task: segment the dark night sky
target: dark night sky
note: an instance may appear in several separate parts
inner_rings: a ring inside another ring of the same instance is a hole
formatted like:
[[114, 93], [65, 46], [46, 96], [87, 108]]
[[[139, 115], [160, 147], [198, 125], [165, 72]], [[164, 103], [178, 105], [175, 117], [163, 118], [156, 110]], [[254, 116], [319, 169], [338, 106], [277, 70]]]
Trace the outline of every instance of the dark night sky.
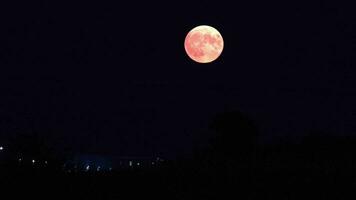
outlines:
[[[96, 3], [49, 3], [28, 1], [22, 4], [0, 5], [0, 139], [6, 139], [17, 133], [36, 131], [43, 135], [58, 147], [66, 146], [80, 152], [103, 152], [113, 154], [133, 154], [138, 155], [156, 153], [170, 155], [189, 150], [193, 143], [206, 140], [204, 133], [208, 120], [218, 112], [235, 109], [246, 113], [257, 122], [265, 141], [273, 140], [277, 136], [296, 136], [305, 134], [308, 130], [317, 129], [340, 134], [352, 134], [356, 132], [356, 78], [355, 60], [356, 38], [355, 34], [356, 16], [351, 6], [327, 2], [290, 3], [285, 1], [271, 1], [226, 3], [219, 1], [213, 4], [168, 2], [164, 4], [134, 2], [130, 4], [118, 2], [114, 4]], [[186, 56], [183, 44], [186, 33], [192, 28], [202, 24], [208, 24], [218, 29], [224, 37], [225, 47], [221, 57], [215, 62], [205, 65], [194, 63]]]

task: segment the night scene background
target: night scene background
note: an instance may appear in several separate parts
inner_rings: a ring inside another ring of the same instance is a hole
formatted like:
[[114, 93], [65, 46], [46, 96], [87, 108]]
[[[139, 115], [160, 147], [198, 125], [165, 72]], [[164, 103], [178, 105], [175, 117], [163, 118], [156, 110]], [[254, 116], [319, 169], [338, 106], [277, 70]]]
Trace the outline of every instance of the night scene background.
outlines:
[[[122, 198], [183, 199], [217, 199], [230, 197], [248, 199], [299, 199], [310, 197], [317, 199], [348, 199], [356, 188], [356, 71], [355, 67], [356, 33], [356, 16], [354, 6], [335, 1], [290, 2], [286, 1], [227, 1], [205, 2], [185, 1], [149, 2], [59, 2], [33, 1], [13, 2], [1, 2], [0, 10], [0, 168], [1, 194], [12, 195], [5, 199], [29, 198], [46, 199], [118, 199]], [[209, 25], [218, 29], [224, 39], [224, 50], [217, 60], [208, 64], [199, 64], [189, 59], [184, 49], [184, 40], [187, 33], [197, 25]]]

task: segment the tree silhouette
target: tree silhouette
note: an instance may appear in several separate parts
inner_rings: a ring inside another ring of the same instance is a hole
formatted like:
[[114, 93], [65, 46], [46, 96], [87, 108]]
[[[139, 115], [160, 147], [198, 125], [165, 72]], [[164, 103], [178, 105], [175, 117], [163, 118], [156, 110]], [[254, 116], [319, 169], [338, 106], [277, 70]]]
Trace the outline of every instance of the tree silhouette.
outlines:
[[214, 131], [214, 135], [211, 141], [211, 148], [216, 154], [216, 155], [225, 160], [247, 161], [251, 159], [254, 155], [256, 146], [256, 140], [258, 133], [257, 128], [253, 121], [248, 117], [242, 113], [238, 111], [230, 111], [217, 114], [212, 120], [210, 124], [210, 128]]
[[[188, 193], [196, 193], [199, 197], [205, 194], [208, 189], [210, 197], [216, 195], [216, 198], [235, 196], [237, 195], [249, 198], [252, 192], [250, 192], [253, 185], [252, 175], [256, 144], [257, 133], [257, 129], [253, 121], [249, 117], [238, 111], [230, 111], [219, 113], [212, 118], [209, 124], [210, 133], [213, 134], [210, 141], [210, 145], [199, 153], [189, 162], [185, 165], [186, 167], [182, 169], [183, 181], [187, 188]], [[194, 188], [194, 191], [190, 191], [189, 188]]]

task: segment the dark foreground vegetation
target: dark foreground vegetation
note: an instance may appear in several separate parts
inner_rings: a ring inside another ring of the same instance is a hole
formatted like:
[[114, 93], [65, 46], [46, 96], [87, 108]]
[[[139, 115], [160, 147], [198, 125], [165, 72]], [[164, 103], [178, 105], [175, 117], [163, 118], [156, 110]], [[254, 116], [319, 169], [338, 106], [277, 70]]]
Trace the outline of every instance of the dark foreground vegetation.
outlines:
[[348, 136], [338, 136], [317, 132], [313, 132], [299, 140], [284, 141], [274, 145], [261, 145], [255, 142], [259, 132], [253, 122], [238, 112], [229, 112], [218, 116], [212, 122], [210, 128], [216, 133], [209, 146], [198, 150], [190, 156], [175, 160], [167, 161], [158, 167], [152, 168], [126, 169], [103, 172], [71, 172], [61, 169], [60, 164], [41, 167], [35, 167], [31, 165], [21, 165], [17, 162], [2, 162], [0, 170], [1, 194], [5, 199], [81, 199], [85, 200], [98, 199], [209, 199], [347, 199], [353, 199], [356, 188], [356, 138]]

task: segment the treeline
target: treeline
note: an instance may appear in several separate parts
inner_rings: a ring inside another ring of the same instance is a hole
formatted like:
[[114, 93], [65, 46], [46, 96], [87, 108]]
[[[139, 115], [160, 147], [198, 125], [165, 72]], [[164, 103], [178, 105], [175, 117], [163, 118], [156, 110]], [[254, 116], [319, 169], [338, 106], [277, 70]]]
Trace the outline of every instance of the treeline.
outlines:
[[[131, 195], [133, 199], [143, 194], [145, 198], [168, 199], [216, 199], [236, 197], [247, 199], [301, 199], [305, 198], [326, 199], [348, 199], [356, 186], [356, 136], [344, 136], [316, 131], [312, 131], [297, 140], [282, 140], [278, 143], [263, 145], [257, 142], [260, 134], [257, 124], [243, 113], [236, 111], [219, 113], [211, 120], [209, 128], [211, 135], [210, 143], [206, 146], [195, 150], [191, 155], [173, 160], [167, 160], [164, 165], [154, 169], [143, 169], [120, 171], [113, 171], [109, 173], [69, 173], [58, 170], [37, 170], [30, 166], [24, 167], [31, 170], [26, 170], [10, 168], [2, 168], [1, 173], [4, 182], [11, 183], [15, 187], [33, 188], [37, 186], [47, 188], [55, 192], [65, 191], [60, 197], [69, 199], [73, 196], [79, 199], [116, 199], [124, 195]], [[18, 144], [17, 152], [21, 151], [26, 152], [28, 157], [35, 157], [41, 160], [54, 160], [57, 164], [46, 168], [55, 169], [59, 164], [61, 159], [56, 158], [57, 154], [48, 147], [37, 137], [30, 139], [23, 138]], [[31, 178], [33, 185], [15, 184]], [[55, 185], [53, 187], [46, 183]]]

